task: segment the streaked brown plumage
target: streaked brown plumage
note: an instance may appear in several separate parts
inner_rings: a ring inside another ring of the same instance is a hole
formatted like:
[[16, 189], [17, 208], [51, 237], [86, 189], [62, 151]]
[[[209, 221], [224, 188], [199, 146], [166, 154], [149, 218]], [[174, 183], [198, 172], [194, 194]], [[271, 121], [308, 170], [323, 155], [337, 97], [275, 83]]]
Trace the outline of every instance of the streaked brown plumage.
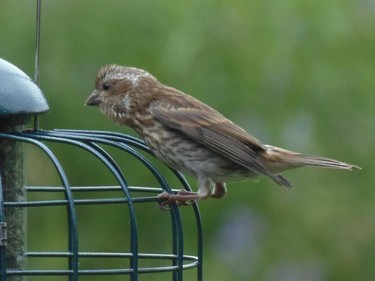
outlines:
[[184, 192], [173, 195], [165, 193], [161, 195], [167, 202], [174, 201], [182, 202], [210, 197], [220, 198], [226, 194], [225, 182], [263, 175], [270, 178], [280, 185], [288, 187], [292, 187], [291, 183], [280, 174], [282, 171], [302, 166], [312, 166], [350, 170], [359, 167], [335, 160], [321, 157], [309, 156], [264, 144], [209, 106], [178, 90], [160, 83], [157, 79], [147, 72], [140, 69], [115, 65], [108, 65], [101, 68], [96, 78], [94, 91], [86, 101], [86, 105], [99, 106], [102, 112], [116, 122], [133, 128], [142, 138], [158, 158], [174, 169], [194, 175], [198, 181], [198, 193]]

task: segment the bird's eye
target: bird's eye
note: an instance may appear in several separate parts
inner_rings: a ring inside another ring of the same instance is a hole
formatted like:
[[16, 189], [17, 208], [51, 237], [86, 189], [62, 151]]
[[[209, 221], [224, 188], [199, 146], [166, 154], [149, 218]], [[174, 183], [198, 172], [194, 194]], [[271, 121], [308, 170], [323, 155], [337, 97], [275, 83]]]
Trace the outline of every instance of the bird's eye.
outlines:
[[110, 84], [108, 83], [104, 83], [103, 85], [103, 89], [106, 90], [110, 89]]

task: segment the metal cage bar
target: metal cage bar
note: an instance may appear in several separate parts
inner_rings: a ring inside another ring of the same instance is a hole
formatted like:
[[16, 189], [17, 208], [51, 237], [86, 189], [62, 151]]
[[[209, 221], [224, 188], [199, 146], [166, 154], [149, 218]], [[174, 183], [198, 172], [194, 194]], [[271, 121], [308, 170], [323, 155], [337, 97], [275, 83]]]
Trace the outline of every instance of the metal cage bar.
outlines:
[[[0, 248], [0, 274], [1, 280], [5, 280], [6, 278], [6, 265], [7, 267], [6, 260], [6, 253], [5, 251], [6, 243], [3, 243]], [[0, 174], [0, 218], [0, 223], [6, 226], [6, 224], [4, 212], [4, 201], [3, 194], [2, 189], [3, 191], [2, 182], [2, 178]], [[4, 238], [5, 237], [1, 238], [4, 239]]]

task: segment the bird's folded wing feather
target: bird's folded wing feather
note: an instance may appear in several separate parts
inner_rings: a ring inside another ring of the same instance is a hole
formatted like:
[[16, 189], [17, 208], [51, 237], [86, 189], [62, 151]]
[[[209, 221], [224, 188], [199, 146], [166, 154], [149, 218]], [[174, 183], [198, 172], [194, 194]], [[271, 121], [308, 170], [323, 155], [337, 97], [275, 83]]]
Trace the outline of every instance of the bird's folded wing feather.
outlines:
[[267, 149], [255, 138], [214, 110], [207, 106], [203, 106], [202, 108], [176, 107], [158, 102], [151, 104], [151, 112], [154, 117], [167, 126], [177, 130], [196, 141], [204, 145], [208, 148], [238, 164], [251, 170], [259, 174], [265, 175], [270, 177], [281, 185], [290, 186], [286, 179], [279, 175], [272, 175], [269, 170], [260, 163], [257, 159], [258, 153], [263, 152]]

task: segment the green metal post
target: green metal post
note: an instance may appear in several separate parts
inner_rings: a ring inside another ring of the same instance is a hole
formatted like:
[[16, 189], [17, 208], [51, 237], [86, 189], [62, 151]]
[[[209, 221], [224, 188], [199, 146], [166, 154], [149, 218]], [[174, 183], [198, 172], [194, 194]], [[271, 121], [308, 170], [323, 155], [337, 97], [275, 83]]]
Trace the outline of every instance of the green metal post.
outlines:
[[[24, 172], [24, 155], [23, 146], [21, 143], [7, 139], [0, 139], [0, 169], [1, 181], [3, 192], [3, 198], [4, 202], [12, 202], [25, 201], [25, 194], [24, 189], [25, 185]], [[5, 241], [0, 241], [1, 247], [6, 247], [5, 256], [5, 263], [8, 269], [19, 269], [23, 268], [23, 261], [22, 254], [24, 250], [25, 238], [25, 214], [23, 208], [4, 208], [4, 216], [6, 224], [6, 235], [3, 239], [10, 238]], [[12, 120], [12, 118], [5, 118], [5, 120], [0, 118], [0, 133], [7, 133], [24, 129], [23, 128], [23, 124], [27, 122], [29, 118], [14, 118], [17, 120]], [[7, 280], [18, 281], [24, 280], [23, 276], [13, 276], [7, 278]]]

